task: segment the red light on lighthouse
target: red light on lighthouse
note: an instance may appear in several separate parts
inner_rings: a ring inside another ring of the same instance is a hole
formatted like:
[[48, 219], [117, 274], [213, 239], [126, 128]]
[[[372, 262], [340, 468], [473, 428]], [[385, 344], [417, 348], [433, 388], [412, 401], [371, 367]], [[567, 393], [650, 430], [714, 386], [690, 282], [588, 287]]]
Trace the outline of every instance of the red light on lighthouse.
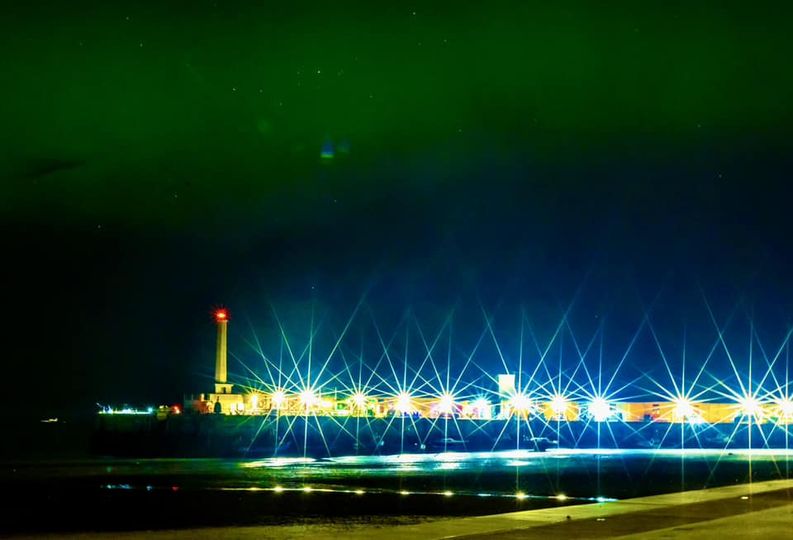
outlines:
[[219, 309], [215, 311], [215, 318], [216, 322], [227, 322], [229, 318], [227, 309]]

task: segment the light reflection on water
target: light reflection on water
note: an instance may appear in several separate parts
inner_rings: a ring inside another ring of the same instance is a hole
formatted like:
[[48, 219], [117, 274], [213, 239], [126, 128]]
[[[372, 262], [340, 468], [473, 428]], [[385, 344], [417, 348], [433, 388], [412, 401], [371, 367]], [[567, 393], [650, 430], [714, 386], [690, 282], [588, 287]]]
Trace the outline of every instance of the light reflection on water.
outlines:
[[53, 463], [14, 471], [13, 475], [28, 474], [32, 480], [42, 477], [89, 480], [104, 489], [142, 489], [149, 485], [156, 489], [218, 489], [280, 491], [303, 490], [307, 493], [329, 491], [347, 493], [406, 493], [442, 494], [451, 490], [455, 495], [513, 497], [518, 493], [531, 497], [557, 497], [561, 494], [580, 500], [595, 500], [599, 497], [620, 498], [755, 481], [789, 478], [793, 451], [777, 450], [596, 450], [554, 450], [542, 453], [526, 451], [484, 452], [449, 452], [434, 454], [406, 454], [382, 456], [348, 456], [328, 458], [270, 458], [243, 460], [208, 459], [124, 460]]
[[699, 449], [627, 450], [604, 449], [600, 450], [555, 449], [542, 453], [520, 450], [496, 452], [448, 452], [433, 454], [402, 454], [382, 456], [347, 456], [319, 459], [239, 461], [240, 468], [257, 473], [244, 479], [251, 482], [277, 481], [286, 485], [309, 482], [349, 489], [360, 487], [399, 490], [407, 486], [411, 492], [428, 492], [448, 486], [465, 493], [498, 494], [526, 493], [531, 496], [556, 496], [564, 492], [573, 497], [593, 498], [602, 497], [619, 497], [699, 488], [727, 484], [789, 477], [789, 464], [793, 451], [777, 450], [703, 450]]
[[245, 462], [241, 463], [241, 466], [245, 468], [271, 468], [291, 466], [301, 464], [309, 464], [318, 460], [311, 458], [299, 458], [277, 457], [267, 459]]

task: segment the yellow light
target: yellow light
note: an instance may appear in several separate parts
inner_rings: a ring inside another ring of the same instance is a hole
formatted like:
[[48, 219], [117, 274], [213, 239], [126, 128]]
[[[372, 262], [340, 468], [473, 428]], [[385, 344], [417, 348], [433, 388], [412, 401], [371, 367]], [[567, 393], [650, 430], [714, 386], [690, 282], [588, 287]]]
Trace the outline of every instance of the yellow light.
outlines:
[[282, 486], [278, 485], [276, 485], [275, 487], [274, 485], [273, 491], [277, 493], [280, 493], [284, 491], [284, 489]]
[[564, 501], [568, 499], [567, 495], [563, 494], [557, 494], [555, 498], [559, 501]]
[[515, 497], [520, 500], [526, 499], [527, 497], [527, 496], [524, 492], [520, 491], [516, 493]]
[[405, 496], [410, 495], [410, 492], [406, 490], [402, 490], [401, 492], [400, 490], [400, 495]]
[[363, 495], [365, 493], [364, 490], [358, 489], [359, 490], [355, 490], [355, 494], [359, 495]]
[[449, 497], [453, 496], [453, 492], [449, 490], [447, 490], [443, 492], [443, 494], [445, 497]]
[[552, 399], [550, 403], [551, 408], [554, 414], [558, 416], [564, 415], [568, 408], [568, 400], [564, 396], [556, 394]]
[[303, 488], [303, 492], [308, 493], [312, 492], [312, 488], [310, 486], [306, 486], [304, 487]]

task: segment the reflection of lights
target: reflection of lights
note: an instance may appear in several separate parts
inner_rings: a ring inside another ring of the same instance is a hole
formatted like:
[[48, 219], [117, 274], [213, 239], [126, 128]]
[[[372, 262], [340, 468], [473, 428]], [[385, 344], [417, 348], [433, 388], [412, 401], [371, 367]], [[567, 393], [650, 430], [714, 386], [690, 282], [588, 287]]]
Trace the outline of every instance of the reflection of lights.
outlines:
[[272, 393], [271, 399], [273, 407], [277, 409], [281, 407], [284, 403], [286, 399], [286, 394], [283, 390], [279, 389]]
[[309, 408], [314, 405], [318, 403], [318, 399], [314, 391], [310, 388], [306, 388], [305, 390], [301, 391], [299, 395], [301, 403], [307, 408]]
[[593, 419], [597, 422], [602, 422], [607, 421], [612, 414], [611, 406], [603, 397], [596, 397], [589, 403], [588, 410]]
[[461, 461], [466, 459], [466, 454], [457, 452], [443, 452], [436, 455], [434, 459], [441, 461], [448, 462], [454, 462]]
[[291, 465], [312, 463], [316, 460], [313, 458], [296, 458], [279, 457], [275, 458], [271, 458], [267, 459], [241, 463], [239, 467], [246, 468], [278, 468]]
[[522, 393], [517, 393], [511, 397], [510, 402], [512, 408], [518, 412], [525, 413], [529, 413], [532, 407], [532, 403], [529, 397]]
[[750, 395], [747, 395], [742, 398], [739, 401], [740, 410], [743, 415], [748, 416], [759, 417], [762, 413], [759, 401], [755, 397]]
[[552, 399], [550, 403], [551, 409], [555, 415], [560, 416], [565, 414], [568, 408], [568, 400], [564, 396], [556, 394]]
[[397, 396], [396, 405], [396, 410], [401, 413], [405, 414], [411, 412], [413, 409], [412, 399], [411, 395], [406, 392], [402, 392]]
[[454, 397], [446, 392], [445, 394], [441, 395], [438, 402], [437, 408], [440, 413], [448, 414], [452, 412], [454, 405]]

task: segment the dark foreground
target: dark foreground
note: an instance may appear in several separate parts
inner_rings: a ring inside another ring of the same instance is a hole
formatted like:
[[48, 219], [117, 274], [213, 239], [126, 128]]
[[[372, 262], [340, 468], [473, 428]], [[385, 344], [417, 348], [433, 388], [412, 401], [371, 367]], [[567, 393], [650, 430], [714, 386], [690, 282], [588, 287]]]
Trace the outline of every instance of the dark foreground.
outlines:
[[569, 451], [535, 452], [455, 453], [324, 459], [211, 460], [117, 460], [12, 462], [3, 464], [0, 477], [5, 500], [0, 517], [0, 532], [9, 533], [142, 530], [307, 523], [350, 523], [401, 524], [437, 517], [482, 515], [634, 497], [789, 477], [792, 454], [783, 452], [645, 451], [605, 451], [599, 454]]
[[788, 538], [793, 521], [793, 480], [775, 480], [614, 501], [504, 513], [495, 515], [427, 520], [411, 524], [408, 520], [392, 520], [376, 518], [365, 523], [348, 520], [333, 522], [301, 522], [285, 525], [207, 527], [138, 532], [102, 532], [71, 534], [67, 536], [85, 540], [130, 539], [144, 537], [150, 540], [198, 540], [224, 538], [270, 540], [337, 540], [342, 537], [348, 540], [400, 540], [411, 538], [425, 540], [449, 538], [486, 539], [574, 538], [579, 539], [614, 538], [640, 540], [754, 538], [770, 539]]

